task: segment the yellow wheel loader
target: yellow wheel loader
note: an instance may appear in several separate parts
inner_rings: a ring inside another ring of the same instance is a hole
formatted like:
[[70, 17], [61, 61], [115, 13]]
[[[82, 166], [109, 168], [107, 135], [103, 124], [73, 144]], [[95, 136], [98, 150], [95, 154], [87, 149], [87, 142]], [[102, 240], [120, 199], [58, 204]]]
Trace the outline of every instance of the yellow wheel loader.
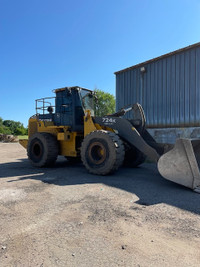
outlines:
[[[158, 162], [158, 170], [163, 177], [174, 182], [190, 188], [200, 193], [200, 174], [198, 165], [200, 152], [200, 140], [178, 139], [174, 147], [166, 144], [158, 144], [148, 132], [145, 127], [145, 117], [144, 112], [140, 104], [135, 104], [131, 106], [123, 108], [119, 111], [113, 114], [100, 117], [94, 117], [94, 108], [95, 94], [90, 90], [76, 86], [62, 88], [54, 90], [56, 97], [53, 98], [49, 97], [36, 100], [36, 114], [29, 119], [28, 132], [29, 140], [20, 140], [20, 144], [27, 149], [28, 158], [33, 166], [40, 167], [52, 166], [56, 160], [58, 155], [65, 156], [70, 162], [75, 163], [81, 161], [88, 171], [93, 174], [100, 175], [106, 175], [115, 171], [123, 164], [127, 166], [135, 167], [143, 163], [147, 156], [151, 161]], [[124, 119], [125, 112], [132, 112], [132, 119]]]

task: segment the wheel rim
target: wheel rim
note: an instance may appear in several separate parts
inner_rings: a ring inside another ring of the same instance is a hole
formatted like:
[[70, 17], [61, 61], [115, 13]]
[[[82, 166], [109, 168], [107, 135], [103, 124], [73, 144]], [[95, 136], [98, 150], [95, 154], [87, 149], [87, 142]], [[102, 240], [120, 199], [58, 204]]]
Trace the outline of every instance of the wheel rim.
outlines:
[[91, 162], [98, 165], [104, 162], [106, 158], [106, 149], [102, 143], [98, 142], [95, 142], [91, 144], [88, 151], [90, 160]]
[[36, 141], [33, 145], [32, 148], [32, 152], [34, 156], [36, 159], [40, 159], [42, 155], [42, 147], [40, 143], [41, 142]]

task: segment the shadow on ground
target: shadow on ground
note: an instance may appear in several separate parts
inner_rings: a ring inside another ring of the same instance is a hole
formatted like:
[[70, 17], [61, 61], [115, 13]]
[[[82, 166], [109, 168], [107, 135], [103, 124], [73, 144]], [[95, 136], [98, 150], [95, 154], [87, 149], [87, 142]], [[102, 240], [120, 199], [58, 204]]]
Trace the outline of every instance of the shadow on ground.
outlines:
[[102, 183], [108, 186], [115, 187], [137, 195], [139, 199], [138, 204], [145, 205], [151, 205], [161, 203], [165, 203], [200, 215], [200, 194], [195, 193], [191, 190], [171, 182], [161, 177], [157, 170], [156, 165], [152, 164], [144, 164], [139, 168], [121, 168], [114, 174], [107, 176], [96, 176], [88, 173], [82, 164], [75, 165], [71, 165], [62, 157], [60, 157], [53, 168], [36, 168], [32, 167], [27, 159], [22, 159], [17, 162], [15, 162], [0, 164], [0, 178], [7, 178], [9, 182], [19, 181], [27, 179], [31, 179], [40, 180], [45, 183], [61, 186], [96, 183]]

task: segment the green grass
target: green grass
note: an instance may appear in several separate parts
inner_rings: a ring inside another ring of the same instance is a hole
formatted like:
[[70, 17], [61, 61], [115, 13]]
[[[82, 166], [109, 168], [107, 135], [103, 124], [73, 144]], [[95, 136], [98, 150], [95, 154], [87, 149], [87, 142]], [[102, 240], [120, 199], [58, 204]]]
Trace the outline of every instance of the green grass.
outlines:
[[19, 141], [20, 140], [24, 139], [28, 139], [28, 135], [24, 135], [22, 136], [18, 136]]

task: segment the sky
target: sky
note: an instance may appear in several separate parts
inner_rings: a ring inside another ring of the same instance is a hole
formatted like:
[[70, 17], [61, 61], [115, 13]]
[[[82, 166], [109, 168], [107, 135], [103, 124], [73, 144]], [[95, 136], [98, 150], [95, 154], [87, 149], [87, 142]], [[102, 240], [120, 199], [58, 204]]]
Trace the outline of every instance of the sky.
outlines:
[[21, 122], [27, 127], [29, 117], [35, 114], [35, 99], [50, 96], [54, 96], [53, 89], [76, 85], [93, 90], [97, 88], [115, 95], [115, 77], [114, 72], [195, 43], [200, 42], [200, 0], [0, 0], [0, 117]]

